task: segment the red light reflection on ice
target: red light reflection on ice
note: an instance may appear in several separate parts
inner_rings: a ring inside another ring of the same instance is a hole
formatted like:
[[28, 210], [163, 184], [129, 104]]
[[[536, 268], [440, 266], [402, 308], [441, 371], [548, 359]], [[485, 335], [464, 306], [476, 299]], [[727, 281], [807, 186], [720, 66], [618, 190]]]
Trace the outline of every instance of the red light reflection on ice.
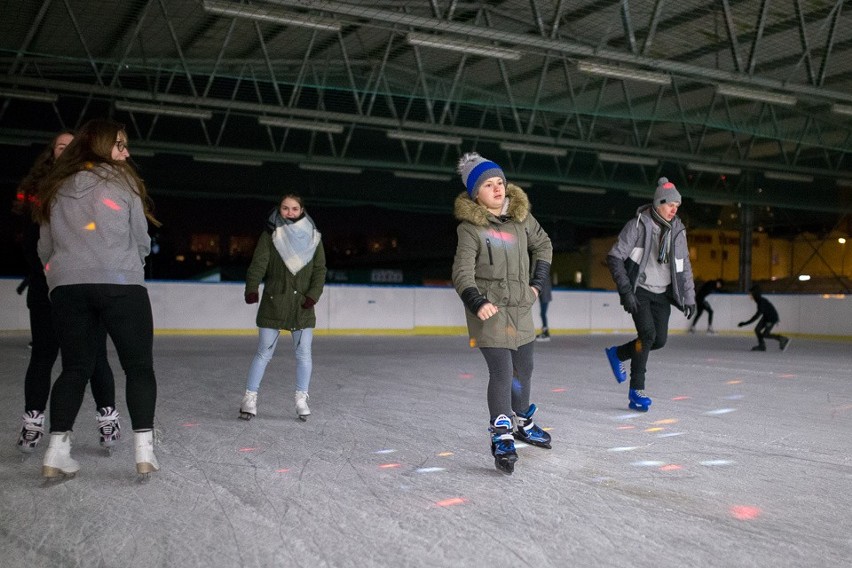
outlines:
[[290, 470], [291, 469], [287, 468], [276, 469], [276, 473], [286, 473], [290, 471]]
[[566, 392], [568, 390], [565, 388], [559, 387], [551, 389], [551, 392], [558, 393]]
[[401, 467], [401, 464], [397, 463], [386, 463], [388, 464], [383, 464], [379, 465], [379, 468], [384, 469], [388, 469], [397, 468]]
[[450, 498], [446, 499], [436, 502], [436, 505], [440, 507], [446, 507], [458, 505], [465, 503], [467, 499], [459, 497]]
[[195, 422], [187, 422], [182, 424], [180, 424], [184, 427], [194, 427], [199, 425], [199, 423]]
[[677, 396], [672, 398], [671, 400], [676, 401], [688, 400], [691, 397], [683, 395], [681, 396]]
[[730, 507], [730, 513], [735, 519], [742, 520], [752, 520], [761, 515], [762, 511], [758, 507], [743, 505], [735, 505]]
[[473, 374], [468, 372], [463, 372], [465, 373], [460, 373], [459, 376], [460, 379], [471, 379], [475, 376]]
[[675, 464], [668, 464], [658, 468], [662, 471], [674, 471], [682, 469], [682, 466]]
[[105, 198], [101, 201], [108, 207], [116, 211], [119, 211], [123, 208], [116, 203], [112, 200], [108, 198]]
[[245, 453], [246, 452], [251, 452], [256, 450], [259, 448], [253, 447], [248, 447], [244, 448], [241, 448], [237, 451]]

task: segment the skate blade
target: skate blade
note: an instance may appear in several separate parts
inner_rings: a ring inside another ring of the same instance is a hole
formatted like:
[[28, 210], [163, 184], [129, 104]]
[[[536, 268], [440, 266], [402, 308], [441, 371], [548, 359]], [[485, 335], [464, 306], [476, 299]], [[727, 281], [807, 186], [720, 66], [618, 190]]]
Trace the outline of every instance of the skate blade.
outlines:
[[158, 467], [153, 464], [149, 462], [140, 462], [136, 464], [136, 469], [138, 474], [145, 476], [151, 473], [159, 471], [159, 467]]
[[50, 479], [59, 478], [72, 478], [76, 476], [77, 471], [67, 472], [63, 471], [62, 469], [49, 466], [42, 466], [42, 477]]
[[642, 406], [632, 402], [629, 403], [629, 408], [640, 412], [648, 412], [649, 408], [649, 406]]
[[512, 475], [514, 471], [515, 463], [516, 460], [508, 461], [495, 460], [495, 466], [498, 471], [506, 475]]
[[307, 421], [307, 420], [310, 415], [309, 414], [307, 415], [298, 415], [299, 420], [304, 422]]
[[255, 415], [253, 414], [248, 413], [244, 412], [240, 412], [239, 418], [243, 420], [248, 421], [252, 419]]

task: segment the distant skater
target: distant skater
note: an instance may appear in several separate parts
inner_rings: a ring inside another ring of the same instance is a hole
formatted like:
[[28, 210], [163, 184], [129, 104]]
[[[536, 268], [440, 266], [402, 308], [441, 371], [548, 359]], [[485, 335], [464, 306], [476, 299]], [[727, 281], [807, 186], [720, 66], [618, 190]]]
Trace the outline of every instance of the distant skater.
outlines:
[[550, 335], [547, 315], [549, 304], [552, 300], [552, 285], [550, 277], [544, 280], [542, 289], [539, 295], [538, 299], [540, 307], [540, 315], [542, 322], [542, 329], [540, 334], [536, 336], [536, 341], [543, 342], [550, 342]]
[[750, 324], [759, 318], [755, 331], [758, 341], [758, 345], [752, 347], [751, 351], [766, 351], [765, 339], [771, 339], [779, 341], [779, 348], [783, 351], [787, 350], [790, 340], [788, 337], [770, 333], [779, 320], [779, 316], [773, 304], [762, 295], [762, 290], [758, 285], [754, 285], [750, 290], [750, 295], [757, 305], [757, 311], [749, 320], [738, 323], [738, 327], [743, 327]]
[[707, 301], [707, 297], [712, 293], [722, 289], [723, 283], [724, 282], [720, 279], [706, 281], [698, 290], [696, 297], [697, 311], [689, 328], [689, 333], [694, 333], [696, 325], [702, 314], [706, 311], [708, 315], [708, 319], [707, 334], [714, 334], [713, 323], [713, 317], [714, 313], [711, 304]]
[[622, 345], [609, 347], [605, 351], [616, 380], [621, 383], [628, 379], [622, 361], [630, 360], [629, 408], [647, 412], [653, 400], [645, 393], [646, 366], [650, 351], [660, 349], [666, 344], [672, 303], [681, 310], [688, 319], [695, 311], [695, 293], [685, 228], [677, 214], [681, 201], [681, 196], [674, 184], [660, 177], [652, 203], [638, 207], [636, 218], [627, 222], [607, 256], [607, 262], [618, 291], [622, 305], [632, 316], [637, 332], [636, 338]]

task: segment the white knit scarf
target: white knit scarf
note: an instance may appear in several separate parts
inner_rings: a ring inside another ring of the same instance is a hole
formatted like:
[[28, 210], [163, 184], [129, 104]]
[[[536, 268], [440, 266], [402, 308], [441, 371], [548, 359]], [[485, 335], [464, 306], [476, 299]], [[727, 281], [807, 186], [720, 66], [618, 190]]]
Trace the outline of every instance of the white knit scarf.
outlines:
[[284, 222], [275, 222], [276, 226], [272, 233], [272, 242], [289, 271], [294, 275], [311, 261], [320, 242], [322, 236], [317, 230], [312, 220], [307, 214], [300, 219], [294, 222], [278, 217]]

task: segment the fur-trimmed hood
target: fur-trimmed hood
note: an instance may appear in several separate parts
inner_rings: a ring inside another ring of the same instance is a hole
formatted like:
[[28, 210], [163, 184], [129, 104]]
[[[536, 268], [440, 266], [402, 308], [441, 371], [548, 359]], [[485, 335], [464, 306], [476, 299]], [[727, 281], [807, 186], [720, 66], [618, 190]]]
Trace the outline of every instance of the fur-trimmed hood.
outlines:
[[[489, 218], [496, 218], [485, 207], [470, 199], [466, 192], [461, 192], [456, 199], [454, 206], [454, 215], [457, 220], [469, 222], [477, 226], [489, 226]], [[518, 222], [524, 222], [532, 209], [527, 194], [519, 187], [511, 183], [507, 185], [506, 196], [509, 200], [509, 206], [506, 215]]]

